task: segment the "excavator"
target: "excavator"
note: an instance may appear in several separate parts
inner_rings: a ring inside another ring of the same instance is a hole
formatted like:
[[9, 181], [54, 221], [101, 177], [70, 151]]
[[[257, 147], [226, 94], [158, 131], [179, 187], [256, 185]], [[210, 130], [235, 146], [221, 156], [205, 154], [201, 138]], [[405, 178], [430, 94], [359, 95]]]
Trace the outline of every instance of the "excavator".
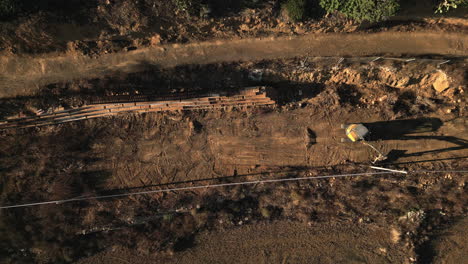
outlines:
[[346, 138], [342, 138], [340, 142], [359, 142], [369, 147], [378, 154], [371, 163], [374, 164], [378, 162], [383, 161], [387, 159], [387, 156], [385, 155], [374, 146], [367, 141], [366, 139], [370, 134], [371, 133], [367, 127], [362, 124], [358, 123], [353, 123], [355, 124], [342, 124], [340, 129], [344, 129], [346, 136]]

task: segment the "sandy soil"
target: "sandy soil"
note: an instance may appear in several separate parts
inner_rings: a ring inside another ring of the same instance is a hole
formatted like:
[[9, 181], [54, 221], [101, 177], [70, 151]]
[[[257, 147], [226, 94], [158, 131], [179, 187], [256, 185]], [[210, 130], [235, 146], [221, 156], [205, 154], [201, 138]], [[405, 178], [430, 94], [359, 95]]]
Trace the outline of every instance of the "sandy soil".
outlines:
[[37, 57], [25, 56], [0, 56], [0, 96], [5, 97], [34, 94], [40, 86], [63, 81], [85, 78], [93, 78], [145, 70], [148, 66], [167, 67], [188, 64], [205, 64], [217, 62], [244, 61], [279, 58], [288, 58], [302, 56], [359, 56], [382, 55], [400, 55], [404, 54], [421, 55], [466, 56], [468, 39], [467, 34], [423, 32], [384, 32], [371, 34], [340, 34], [310, 35], [295, 37], [260, 39], [247, 39], [232, 41], [224, 41], [182, 45], [177, 44], [157, 47], [140, 49], [135, 51], [104, 55], [97, 58], [91, 58], [76, 54], [61, 54], [57, 55], [49, 54]]
[[440, 236], [435, 239], [436, 240], [431, 242], [434, 247], [434, 263], [462, 263], [468, 258], [466, 249], [464, 247], [467, 243], [468, 218], [465, 218], [458, 221], [455, 225], [440, 232]]
[[137, 260], [141, 263], [411, 263], [405, 256], [407, 254], [405, 247], [394, 240], [391, 229], [373, 224], [364, 224], [350, 225], [346, 223], [329, 224], [325, 223], [308, 225], [295, 222], [285, 222], [262, 223], [252, 226], [245, 226], [228, 230], [218, 230], [214, 232], [205, 232], [198, 235], [193, 242], [193, 248], [167, 257], [142, 257], [127, 251], [119, 252], [119, 250], [110, 251], [79, 262], [83, 264], [88, 263], [115, 263], [115, 261], [130, 262]]

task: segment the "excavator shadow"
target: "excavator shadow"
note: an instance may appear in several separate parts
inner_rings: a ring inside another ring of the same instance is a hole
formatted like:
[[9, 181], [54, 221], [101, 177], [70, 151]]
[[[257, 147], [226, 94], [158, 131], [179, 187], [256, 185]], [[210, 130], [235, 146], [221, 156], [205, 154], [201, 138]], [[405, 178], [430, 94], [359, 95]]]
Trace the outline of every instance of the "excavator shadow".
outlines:
[[468, 148], [468, 141], [464, 139], [453, 136], [445, 136], [435, 135], [432, 133], [438, 131], [443, 124], [442, 120], [435, 118], [420, 118], [416, 119], [412, 119], [376, 122], [370, 123], [362, 123], [369, 129], [370, 133], [367, 139], [369, 141], [394, 140], [436, 140], [445, 141], [456, 146], [439, 149], [410, 153], [406, 150], [396, 149], [392, 150], [388, 153], [386, 162], [391, 162], [395, 161], [399, 158], [406, 157], [415, 157], [430, 154], [434, 154], [446, 152], [463, 150]]

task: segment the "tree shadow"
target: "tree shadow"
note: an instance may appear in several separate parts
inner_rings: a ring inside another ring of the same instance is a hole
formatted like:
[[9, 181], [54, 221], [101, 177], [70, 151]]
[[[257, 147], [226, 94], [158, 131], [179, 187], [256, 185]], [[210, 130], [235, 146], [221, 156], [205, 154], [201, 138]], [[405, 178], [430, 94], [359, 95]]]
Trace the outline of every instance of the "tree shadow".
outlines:
[[233, 14], [238, 13], [247, 8], [256, 8], [260, 7], [268, 2], [264, 0], [202, 0], [201, 3], [207, 6], [211, 9], [211, 17], [224, 17]]
[[428, 154], [434, 154], [459, 150], [463, 150], [468, 148], [468, 141], [464, 139], [453, 136], [421, 135], [421, 133], [430, 133], [438, 131], [443, 124], [442, 120], [438, 118], [420, 118], [416, 119], [412, 119], [376, 122], [370, 123], [362, 123], [369, 129], [370, 133], [366, 140], [370, 141], [391, 140], [436, 140], [445, 141], [456, 145], [456, 146], [445, 148], [411, 153], [407, 153], [407, 150], [391, 150], [388, 154], [388, 158], [385, 162], [392, 162], [402, 157], [416, 157]]
[[347, 104], [352, 105], [359, 105], [361, 104], [360, 100], [362, 96], [362, 93], [353, 85], [343, 84], [338, 87], [337, 91], [339, 98], [339, 102], [341, 106], [343, 106]]
[[363, 123], [371, 132], [368, 140], [372, 141], [379, 140], [390, 140], [401, 139], [406, 136], [410, 134], [421, 133], [434, 132], [438, 130], [444, 123], [438, 118], [419, 118], [417, 119], [394, 120], [392, 121], [384, 121], [368, 123]]
[[304, 99], [309, 99], [315, 97], [323, 91], [325, 90], [325, 84], [321, 83], [307, 82], [300, 82], [284, 80], [279, 81], [275, 82], [267, 81], [269, 82], [258, 82], [257, 85], [259, 84], [268, 86], [271, 89], [267, 89], [267, 96], [276, 101], [279, 105], [283, 105], [288, 103], [300, 101]]

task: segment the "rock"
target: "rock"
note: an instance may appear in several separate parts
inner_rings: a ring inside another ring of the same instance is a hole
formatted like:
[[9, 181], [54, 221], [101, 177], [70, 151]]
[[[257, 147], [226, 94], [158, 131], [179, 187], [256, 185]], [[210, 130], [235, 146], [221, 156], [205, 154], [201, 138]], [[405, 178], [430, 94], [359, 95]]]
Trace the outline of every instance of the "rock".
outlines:
[[249, 31], [249, 26], [245, 24], [243, 24], [240, 26], [240, 30], [245, 31]]
[[438, 92], [440, 93], [449, 88], [450, 84], [447, 76], [444, 72], [440, 71], [434, 75], [435, 80], [433, 84], [434, 89]]
[[389, 96], [385, 95], [379, 98], [378, 99], [379, 102], [383, 102], [384, 100], [388, 98], [388, 97]]
[[161, 42], [161, 36], [158, 34], [153, 35], [150, 39], [150, 44], [154, 46], [157, 45], [159, 45]]
[[304, 34], [306, 31], [300, 26], [296, 26], [294, 30], [297, 34]]
[[401, 238], [401, 234], [397, 229], [393, 228], [391, 228], [390, 233], [390, 237], [392, 242], [395, 244], [399, 242]]
[[395, 87], [400, 88], [405, 88], [409, 82], [410, 80], [410, 78], [409, 77], [405, 77], [403, 78], [398, 80], [396, 83]]

